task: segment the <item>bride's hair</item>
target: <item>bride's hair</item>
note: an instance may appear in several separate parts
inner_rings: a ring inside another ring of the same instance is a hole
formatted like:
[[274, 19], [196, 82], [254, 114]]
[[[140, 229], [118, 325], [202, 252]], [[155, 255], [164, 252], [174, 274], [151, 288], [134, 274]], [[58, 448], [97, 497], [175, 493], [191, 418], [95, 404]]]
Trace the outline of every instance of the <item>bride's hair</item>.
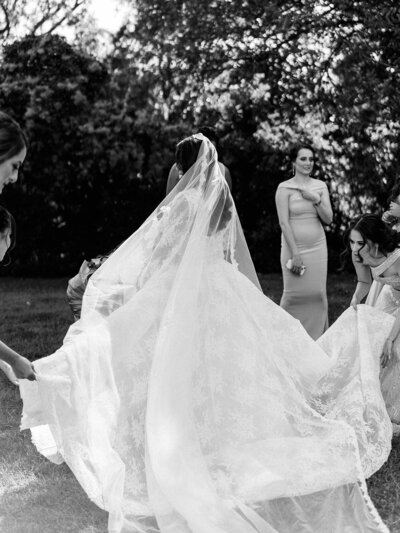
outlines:
[[[212, 210], [208, 232], [210, 234], [219, 232], [226, 228], [233, 215], [233, 203], [227, 190], [223, 188], [220, 193], [218, 198]], [[176, 164], [179, 170], [185, 174], [196, 162], [199, 152], [203, 140], [195, 136], [191, 136], [184, 139], [177, 144], [175, 156]], [[214, 172], [219, 169], [218, 165], [212, 164], [207, 168], [205, 176], [206, 182], [214, 176]]]
[[191, 136], [184, 139], [178, 143], [176, 147], [175, 158], [176, 164], [179, 170], [184, 174], [188, 171], [191, 166], [196, 162], [199, 151], [202, 141], [194, 136]]
[[24, 148], [28, 148], [28, 143], [26, 135], [20, 127], [18, 123], [7, 114], [0, 111], [0, 163], [4, 162], [16, 155]]
[[[362, 237], [364, 241], [368, 240], [378, 245], [380, 251], [385, 255], [392, 252], [397, 248], [400, 247], [400, 233], [399, 233], [391, 228], [383, 221], [379, 215], [373, 214], [364, 214], [352, 220], [345, 234], [345, 242], [346, 246], [345, 255], [351, 255], [350, 242], [350, 234], [352, 230], [358, 231]], [[359, 256], [360, 263], [363, 259]]]

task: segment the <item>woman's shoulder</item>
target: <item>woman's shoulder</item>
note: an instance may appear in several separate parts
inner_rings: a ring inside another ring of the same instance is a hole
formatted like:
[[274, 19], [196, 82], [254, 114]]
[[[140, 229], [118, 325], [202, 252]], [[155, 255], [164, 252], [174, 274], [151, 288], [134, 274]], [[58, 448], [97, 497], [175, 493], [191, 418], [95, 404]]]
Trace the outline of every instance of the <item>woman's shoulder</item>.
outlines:
[[277, 190], [282, 189], [289, 189], [287, 190], [293, 189], [297, 189], [299, 188], [297, 184], [293, 182], [293, 179], [288, 179], [278, 184]]
[[316, 189], [321, 189], [319, 190], [326, 189], [327, 189], [327, 186], [325, 182], [321, 180], [315, 178], [311, 178], [311, 188]]

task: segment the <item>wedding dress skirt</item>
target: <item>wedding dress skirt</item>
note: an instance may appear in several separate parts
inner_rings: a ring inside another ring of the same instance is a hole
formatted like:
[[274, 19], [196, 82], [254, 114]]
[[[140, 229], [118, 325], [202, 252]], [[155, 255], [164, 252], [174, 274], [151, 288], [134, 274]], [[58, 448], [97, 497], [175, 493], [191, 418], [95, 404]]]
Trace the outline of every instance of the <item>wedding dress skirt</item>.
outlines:
[[[362, 305], [357, 312], [349, 309], [315, 345], [299, 323], [262, 294], [247, 278], [223, 260], [206, 265], [195, 314], [188, 322], [190, 294], [175, 303], [171, 314], [168, 299], [169, 274], [154, 280], [101, 324], [87, 316], [85, 326], [73, 325], [62, 348], [52, 356], [36, 361], [37, 383], [21, 382], [24, 411], [22, 428], [32, 428], [34, 440], [47, 456], [57, 453], [66, 461], [93, 502], [110, 512], [110, 532], [140, 522], [143, 531], [148, 531], [139, 518], [157, 516], [160, 532], [215, 532], [277, 531], [281, 533], [387, 531], [369, 500], [363, 480], [382, 466], [390, 451], [391, 429], [379, 389], [379, 357], [383, 343], [392, 323], [391, 317]], [[43, 437], [42, 429], [34, 427], [47, 425], [55, 442]]]
[[22, 430], [29, 427], [38, 450], [55, 462], [65, 461], [91, 499], [109, 513], [108, 532], [215, 533], [365, 533], [388, 532], [367, 494], [365, 479], [383, 465], [391, 449], [391, 426], [379, 388], [379, 362], [383, 344], [394, 318], [367, 305], [347, 310], [316, 344], [305, 331], [301, 323], [262, 294], [229, 189], [219, 169], [215, 148], [203, 135], [192, 136], [190, 144], [200, 146], [196, 162], [147, 221], [104, 262], [87, 283], [80, 320], [70, 327], [62, 346], [55, 354], [36, 361], [37, 382], [20, 382], [23, 407]]

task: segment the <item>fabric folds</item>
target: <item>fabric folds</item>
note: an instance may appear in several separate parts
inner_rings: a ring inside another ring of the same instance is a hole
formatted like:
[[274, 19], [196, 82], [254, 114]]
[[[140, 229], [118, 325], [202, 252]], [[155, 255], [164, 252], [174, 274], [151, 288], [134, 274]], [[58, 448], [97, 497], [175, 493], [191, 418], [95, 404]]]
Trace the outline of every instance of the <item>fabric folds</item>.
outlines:
[[90, 498], [109, 513], [109, 532], [124, 532], [201, 533], [258, 533], [388, 532], [369, 498], [364, 481], [384, 463], [390, 450], [391, 427], [379, 389], [379, 355], [394, 318], [366, 306], [347, 311], [315, 344], [299, 322], [262, 294], [230, 192], [219, 169], [215, 148], [205, 137], [198, 135], [201, 144], [197, 161], [153, 214], [91, 277], [84, 298], [81, 319], [70, 328], [59, 351], [36, 362], [37, 382], [20, 382], [24, 406], [22, 429], [30, 428], [39, 450], [54, 461], [65, 460]]

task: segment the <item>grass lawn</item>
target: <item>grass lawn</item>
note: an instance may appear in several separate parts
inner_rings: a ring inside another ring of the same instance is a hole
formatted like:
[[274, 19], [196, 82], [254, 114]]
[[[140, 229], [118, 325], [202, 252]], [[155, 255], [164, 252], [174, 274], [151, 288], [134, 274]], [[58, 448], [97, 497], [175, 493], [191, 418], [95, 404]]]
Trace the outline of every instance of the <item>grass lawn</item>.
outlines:
[[[107, 533], [107, 514], [90, 502], [70, 471], [65, 465], [58, 466], [48, 462], [37, 453], [31, 443], [29, 431], [19, 432], [21, 405], [17, 389], [6, 380], [0, 371], [0, 533]], [[0, 338], [17, 350], [33, 359], [49, 354], [59, 347], [71, 321], [71, 315], [65, 299], [66, 279], [24, 279], [0, 278], [0, 292], [2, 296], [2, 305], [0, 311]], [[392, 452], [388, 461], [368, 482], [371, 497], [392, 533], [400, 533], [400, 439], [394, 439]], [[331, 275], [328, 282], [328, 290], [331, 323], [348, 306], [353, 289], [354, 277], [346, 275]], [[279, 301], [282, 286], [279, 274], [260, 276], [264, 292], [275, 301]]]

